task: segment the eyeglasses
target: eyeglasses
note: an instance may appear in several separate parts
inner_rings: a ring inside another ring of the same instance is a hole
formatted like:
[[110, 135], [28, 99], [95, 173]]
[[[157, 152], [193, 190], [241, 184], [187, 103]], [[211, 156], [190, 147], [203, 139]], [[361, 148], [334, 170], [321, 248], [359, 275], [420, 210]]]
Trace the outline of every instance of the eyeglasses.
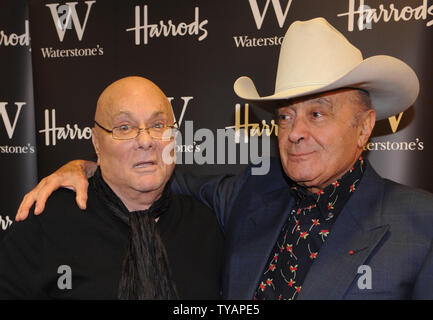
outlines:
[[140, 128], [135, 126], [131, 126], [126, 124], [116, 127], [111, 130], [107, 129], [98, 123], [99, 122], [94, 121], [96, 125], [105, 131], [112, 134], [112, 138], [118, 140], [130, 140], [136, 138], [143, 130], [147, 132], [153, 139], [160, 140], [168, 141], [175, 137], [178, 130], [176, 121], [172, 126], [168, 126], [158, 123], [151, 127], [145, 128]]

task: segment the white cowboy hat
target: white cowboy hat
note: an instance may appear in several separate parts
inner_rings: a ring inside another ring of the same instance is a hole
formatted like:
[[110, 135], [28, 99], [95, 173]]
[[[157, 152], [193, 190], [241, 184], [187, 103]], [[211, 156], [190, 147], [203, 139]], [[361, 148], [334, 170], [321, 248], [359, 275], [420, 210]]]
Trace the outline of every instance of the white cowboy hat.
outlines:
[[246, 76], [238, 78], [234, 84], [234, 91], [240, 97], [262, 106], [269, 107], [271, 101], [279, 101], [323, 92], [345, 87], [359, 88], [369, 92], [372, 103], [377, 115], [377, 120], [383, 119], [402, 112], [413, 104], [418, 96], [419, 88], [419, 81], [414, 71], [404, 62], [394, 57], [383, 55], [374, 56], [364, 60], [361, 51], [355, 47], [337, 30], [323, 18], [317, 18], [307, 21], [295, 21], [289, 28], [282, 43], [279, 58], [274, 95], [260, 97], [252, 80]]

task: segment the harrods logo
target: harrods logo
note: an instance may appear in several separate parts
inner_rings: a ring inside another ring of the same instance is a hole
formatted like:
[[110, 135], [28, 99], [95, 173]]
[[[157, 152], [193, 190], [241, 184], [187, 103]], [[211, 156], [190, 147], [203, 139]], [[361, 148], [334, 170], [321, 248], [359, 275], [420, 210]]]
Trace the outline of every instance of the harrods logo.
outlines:
[[[91, 139], [92, 133], [91, 127], [80, 128], [77, 123], [73, 124], [68, 123], [59, 126], [57, 122], [56, 109], [44, 109], [44, 128], [38, 131], [40, 133], [44, 135], [45, 146], [56, 146], [59, 141], [74, 140], [87, 140]], [[189, 103], [193, 98], [192, 96], [184, 96], [180, 98], [183, 102], [182, 109], [178, 118], [174, 117], [179, 126], [181, 125], [187, 108]], [[174, 97], [169, 97], [168, 99], [173, 105]], [[1, 110], [1, 102], [0, 105], [0, 112]], [[15, 126], [16, 119], [13, 125]], [[9, 127], [11, 122], [8, 122]], [[179, 146], [180, 149], [183, 146]]]
[[[281, 29], [285, 27], [288, 14], [294, 0], [267, 0], [261, 10], [257, 0], [248, 0], [251, 11], [257, 30], [261, 30], [266, 16], [271, 16], [273, 15], [268, 13], [272, 10], [268, 9], [272, 6], [276, 21]], [[264, 37], [252, 37], [249, 35], [239, 35], [237, 36], [233, 36], [236, 48], [245, 48], [281, 45], [283, 39], [283, 35], [275, 35]]]
[[243, 134], [243, 138], [244, 143], [248, 143], [250, 136], [260, 136], [264, 135], [269, 137], [273, 135], [278, 136], [278, 125], [276, 124], [274, 119], [271, 120], [269, 125], [266, 120], [262, 120], [261, 123], [249, 123], [249, 104], [245, 103], [243, 108], [244, 112], [243, 123], [242, 122], [242, 115], [241, 117], [242, 109], [241, 104], [237, 103], [235, 106], [235, 125], [231, 126], [225, 126], [226, 129], [235, 129], [235, 142], [240, 143], [241, 132]]
[[23, 34], [19, 35], [15, 33], [11, 33], [9, 34], [5, 31], [4, 30], [0, 30], [0, 46], [8, 47], [9, 46], [13, 47], [18, 46], [29, 46], [30, 44], [29, 25], [29, 21], [25, 19], [24, 26], [25, 31]]
[[167, 21], [161, 20], [157, 23], [150, 23], [148, 15], [149, 9], [147, 5], [143, 5], [143, 16], [141, 16], [141, 10], [140, 6], [135, 6], [135, 23], [134, 27], [126, 29], [127, 32], [134, 31], [135, 35], [135, 45], [140, 45], [142, 38], [144, 46], [148, 44], [150, 38], [185, 36], [198, 36], [197, 41], [202, 41], [209, 35], [205, 25], [209, 23], [207, 19], [200, 21], [200, 16], [199, 7], [194, 7], [194, 16], [193, 21], [188, 23], [186, 22], [173, 23], [171, 19]]
[[83, 140], [81, 139], [87, 140], [91, 139], [92, 133], [90, 127], [79, 128], [77, 124], [72, 125], [68, 124], [64, 126], [57, 126], [56, 117], [56, 110], [54, 109], [49, 110], [45, 108], [44, 113], [44, 121], [45, 127], [38, 132], [44, 134], [45, 138], [45, 146], [51, 146], [49, 145], [55, 146], [58, 140], [76, 140], [74, 139]]
[[[433, 16], [433, 4], [428, 7], [428, 0], [422, 0], [422, 3], [413, 7], [409, 5], [403, 7], [400, 0], [398, 3], [399, 7], [396, 7], [394, 3], [390, 3], [389, 5], [380, 4], [378, 8], [374, 8], [367, 4], [366, 4], [364, 0], [359, 0], [359, 7], [356, 6], [356, 0], [348, 0], [349, 7], [347, 12], [337, 14], [338, 17], [343, 17], [347, 16], [348, 21], [347, 28], [348, 31], [354, 31], [355, 23], [359, 31], [372, 28], [373, 23], [378, 23], [382, 21], [386, 23], [391, 21], [398, 22], [406, 22], [412, 20], [427, 20], [429, 16]], [[431, 19], [426, 22], [427, 27], [433, 26], [433, 19]], [[412, 4], [416, 1], [407, 1]]]
[[[96, 0], [86, 1], [82, 4], [86, 6], [86, 12], [84, 16], [80, 18], [77, 12], [77, 6], [78, 2], [67, 2], [64, 4], [56, 3], [46, 4], [45, 6], [49, 9], [58, 38], [61, 43], [63, 42], [67, 31], [74, 29], [78, 40], [80, 43], [82, 41], [89, 19], [92, 8], [96, 1]], [[44, 59], [49, 58], [59, 58], [82, 57], [100, 56], [104, 54], [104, 48], [97, 44], [89, 48], [61, 48], [49, 47], [41, 48], [41, 52]]]
[[2, 215], [0, 215], [0, 224], [1, 230], [5, 231], [6, 229], [12, 225], [13, 221], [11, 220], [9, 216], [5, 216], [4, 219]]

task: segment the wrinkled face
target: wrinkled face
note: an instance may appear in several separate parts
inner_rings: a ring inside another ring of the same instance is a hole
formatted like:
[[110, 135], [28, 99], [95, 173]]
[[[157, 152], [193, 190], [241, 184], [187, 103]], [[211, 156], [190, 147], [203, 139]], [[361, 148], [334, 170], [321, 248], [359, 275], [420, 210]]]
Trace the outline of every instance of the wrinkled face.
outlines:
[[364, 111], [359, 103], [358, 91], [350, 89], [343, 89], [295, 100], [291, 103], [278, 109], [277, 114], [280, 128], [278, 136], [280, 157], [287, 176], [300, 185], [304, 186], [312, 192], [316, 192], [338, 179], [350, 169], [360, 155], [373, 129], [375, 120], [375, 110]]
[[[168, 164], [163, 159], [163, 148], [173, 141], [154, 140], [144, 129], [136, 138], [129, 140], [114, 140], [111, 134], [96, 126], [93, 130], [93, 140], [102, 174], [104, 179], [118, 196], [128, 194], [147, 192], [162, 192], [174, 169], [175, 163]], [[121, 81], [107, 88], [99, 99], [95, 120], [105, 128], [111, 130], [116, 127], [127, 125], [145, 128], [161, 125], [173, 125], [174, 120], [170, 105], [164, 94], [156, 86], [141, 79], [130, 79]]]

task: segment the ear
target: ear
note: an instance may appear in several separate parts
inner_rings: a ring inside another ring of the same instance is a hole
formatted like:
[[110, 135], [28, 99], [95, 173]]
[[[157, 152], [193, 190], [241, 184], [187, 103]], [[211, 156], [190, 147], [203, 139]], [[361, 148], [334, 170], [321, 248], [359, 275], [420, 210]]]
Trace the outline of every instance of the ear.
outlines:
[[97, 155], [97, 163], [99, 166], [100, 162], [100, 149], [98, 137], [97, 133], [95, 129], [96, 128], [92, 128], [92, 141], [96, 155]]
[[360, 127], [360, 133], [358, 141], [358, 146], [359, 148], [363, 148], [368, 141], [371, 135], [375, 125], [376, 119], [376, 111], [373, 109], [368, 109], [363, 115], [362, 122], [361, 120]]

